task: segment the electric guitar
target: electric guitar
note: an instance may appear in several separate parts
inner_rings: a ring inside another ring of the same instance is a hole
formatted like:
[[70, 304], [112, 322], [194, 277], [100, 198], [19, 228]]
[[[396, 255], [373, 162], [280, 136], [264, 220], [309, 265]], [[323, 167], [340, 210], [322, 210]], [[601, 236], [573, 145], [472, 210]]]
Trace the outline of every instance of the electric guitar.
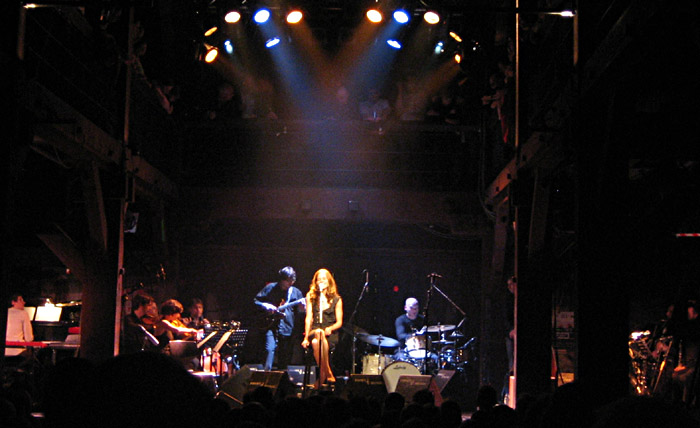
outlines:
[[267, 311], [265, 315], [267, 324], [268, 324], [267, 328], [270, 328], [274, 322], [284, 318], [286, 315], [284, 311], [289, 308], [293, 307], [305, 301], [305, 297], [291, 302], [280, 304], [273, 312]]

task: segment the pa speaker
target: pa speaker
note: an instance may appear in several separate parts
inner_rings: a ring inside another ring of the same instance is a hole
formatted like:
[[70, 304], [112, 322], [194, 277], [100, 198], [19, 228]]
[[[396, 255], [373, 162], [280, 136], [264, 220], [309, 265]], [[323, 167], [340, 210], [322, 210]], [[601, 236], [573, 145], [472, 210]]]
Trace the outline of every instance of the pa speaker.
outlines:
[[254, 371], [251, 376], [248, 385], [248, 392], [251, 392], [260, 387], [265, 387], [270, 389], [275, 398], [282, 398], [293, 393], [294, 393], [294, 386], [291, 381], [287, 372], [277, 371]]
[[[287, 369], [289, 375], [292, 382], [298, 387], [303, 385], [306, 366], [300, 365], [289, 365]], [[309, 370], [309, 377], [308, 384], [314, 384], [316, 380], [316, 371], [312, 365]]]
[[241, 407], [243, 404], [243, 395], [247, 392], [251, 377], [254, 372], [258, 371], [258, 368], [254, 365], [244, 365], [234, 376], [230, 377], [221, 385], [217, 394], [216, 393], [216, 398], [224, 401], [232, 407]]
[[432, 379], [432, 375], [401, 375], [398, 380], [395, 391], [403, 396], [407, 402], [411, 401], [415, 393], [418, 391], [426, 389], [430, 389]]
[[[475, 399], [478, 387], [478, 381], [472, 382], [468, 381], [469, 377], [469, 373], [465, 371], [445, 370], [439, 370], [434, 379], [436, 385], [441, 394], [442, 398], [457, 401], [461, 406], [463, 410], [473, 409], [475, 405], [474, 401]], [[475, 381], [478, 378], [474, 376]]]
[[253, 391], [259, 387], [264, 387], [269, 388], [276, 399], [280, 399], [286, 396], [294, 393], [294, 386], [290, 380], [289, 376], [286, 372], [274, 371], [266, 371], [258, 370], [255, 365], [245, 365], [235, 375], [224, 382], [217, 393], [216, 398], [225, 401], [232, 407], [241, 407], [243, 404], [243, 399], [245, 394]]
[[379, 375], [352, 374], [343, 392], [343, 396], [349, 399], [358, 396], [371, 397], [383, 401], [387, 394], [387, 389], [385, 385], [383, 377]]

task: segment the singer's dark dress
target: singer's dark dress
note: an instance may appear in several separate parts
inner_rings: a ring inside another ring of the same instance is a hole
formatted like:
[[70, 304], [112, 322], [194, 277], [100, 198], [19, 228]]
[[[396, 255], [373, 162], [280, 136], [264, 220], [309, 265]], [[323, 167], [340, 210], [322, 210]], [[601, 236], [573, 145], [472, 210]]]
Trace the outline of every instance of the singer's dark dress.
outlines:
[[[340, 296], [336, 295], [331, 301], [329, 308], [328, 308], [323, 311], [323, 315], [322, 322], [319, 313], [320, 298], [315, 299], [313, 306], [313, 318], [311, 326], [312, 331], [319, 328], [324, 329], [336, 323], [337, 320], [336, 315], [336, 305], [340, 300]], [[338, 342], [338, 329], [329, 336], [327, 336], [327, 340], [331, 347], [334, 347]]]

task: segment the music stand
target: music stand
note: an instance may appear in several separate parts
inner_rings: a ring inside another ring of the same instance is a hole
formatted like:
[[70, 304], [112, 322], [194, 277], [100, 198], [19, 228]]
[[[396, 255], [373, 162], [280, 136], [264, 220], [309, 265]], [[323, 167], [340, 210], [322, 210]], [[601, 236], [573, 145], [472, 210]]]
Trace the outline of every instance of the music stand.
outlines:
[[[210, 347], [215, 352], [223, 355], [222, 348], [226, 347], [228, 352], [226, 353], [233, 357], [234, 364], [237, 366], [235, 351], [243, 347], [248, 331], [247, 329], [229, 329], [227, 330], [217, 330], [210, 332], [207, 336], [197, 343], [197, 348], [200, 349]], [[216, 374], [221, 377], [221, 372]]]

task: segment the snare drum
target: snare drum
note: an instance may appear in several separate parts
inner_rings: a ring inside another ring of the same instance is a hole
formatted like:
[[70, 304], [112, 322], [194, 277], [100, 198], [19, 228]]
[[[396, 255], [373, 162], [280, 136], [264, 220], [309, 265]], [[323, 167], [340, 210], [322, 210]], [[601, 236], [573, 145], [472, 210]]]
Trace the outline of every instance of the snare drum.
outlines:
[[401, 361], [397, 361], [388, 365], [381, 373], [385, 383], [388, 392], [390, 393], [395, 391], [400, 377], [402, 375], [420, 375], [419, 369], [415, 366], [407, 362]]
[[421, 359], [425, 358], [426, 352], [426, 339], [424, 335], [419, 335], [415, 334], [406, 338], [405, 342], [406, 346], [406, 352], [410, 358], [417, 359]]
[[374, 354], [368, 354], [363, 356], [362, 361], [362, 374], [374, 374], [376, 375], [381, 374], [385, 367], [386, 367], [392, 363], [393, 359], [390, 355]]

